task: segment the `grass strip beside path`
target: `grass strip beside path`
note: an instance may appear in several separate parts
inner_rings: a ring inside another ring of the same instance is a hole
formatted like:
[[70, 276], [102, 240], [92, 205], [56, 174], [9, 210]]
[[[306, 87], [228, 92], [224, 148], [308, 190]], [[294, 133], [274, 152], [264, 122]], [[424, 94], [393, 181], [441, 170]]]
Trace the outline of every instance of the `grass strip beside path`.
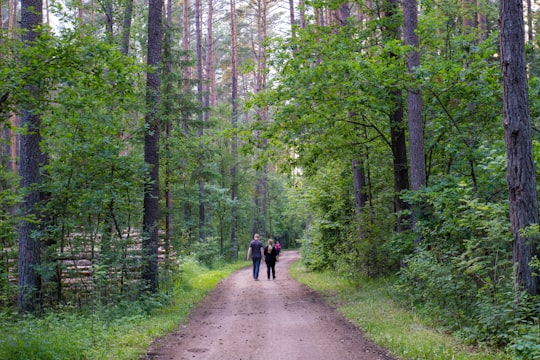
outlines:
[[379, 345], [390, 350], [392, 354], [401, 359], [452, 360], [501, 360], [510, 358], [502, 354], [495, 354], [468, 347], [460, 343], [450, 335], [431, 326], [428, 322], [412, 312], [404, 309], [393, 301], [389, 293], [390, 285], [383, 280], [366, 280], [355, 284], [334, 273], [325, 273], [311, 272], [299, 261], [292, 265], [290, 272], [293, 277], [310, 288], [322, 294], [330, 304], [354, 324], [361, 328], [366, 336]]

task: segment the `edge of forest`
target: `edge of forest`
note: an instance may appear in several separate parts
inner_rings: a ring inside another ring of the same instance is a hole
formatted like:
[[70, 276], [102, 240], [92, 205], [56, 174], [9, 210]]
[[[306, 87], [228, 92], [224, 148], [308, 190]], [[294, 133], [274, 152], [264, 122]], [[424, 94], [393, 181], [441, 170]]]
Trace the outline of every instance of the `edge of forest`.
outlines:
[[310, 271], [303, 264], [301, 260], [291, 266], [290, 273], [293, 278], [322, 295], [330, 305], [360, 329], [364, 335], [378, 345], [388, 349], [394, 355], [401, 359], [458, 360], [507, 360], [512, 358], [501, 352], [494, 352], [488, 349], [469, 346], [461, 342], [444, 329], [438, 328], [427, 318], [417, 313], [405, 309], [393, 300], [391, 294], [391, 279], [372, 279], [350, 280], [335, 273]]

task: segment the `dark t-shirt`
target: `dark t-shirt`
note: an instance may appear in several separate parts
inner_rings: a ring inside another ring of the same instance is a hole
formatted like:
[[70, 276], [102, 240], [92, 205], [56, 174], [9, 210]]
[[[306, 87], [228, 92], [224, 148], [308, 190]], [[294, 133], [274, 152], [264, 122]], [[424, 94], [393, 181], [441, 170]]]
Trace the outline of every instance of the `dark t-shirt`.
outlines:
[[259, 240], [252, 240], [250, 244], [250, 246], [252, 250], [251, 254], [252, 258], [261, 258], [261, 252], [260, 250], [263, 246], [262, 242]]

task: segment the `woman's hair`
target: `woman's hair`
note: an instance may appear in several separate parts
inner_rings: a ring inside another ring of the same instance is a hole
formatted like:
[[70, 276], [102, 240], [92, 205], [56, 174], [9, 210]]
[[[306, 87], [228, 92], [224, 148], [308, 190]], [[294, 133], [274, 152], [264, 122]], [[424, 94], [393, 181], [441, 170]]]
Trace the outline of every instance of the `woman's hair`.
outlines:
[[273, 246], [273, 241], [272, 239], [268, 239], [268, 243], [267, 252], [269, 255], [271, 252], [273, 247], [272, 244]]

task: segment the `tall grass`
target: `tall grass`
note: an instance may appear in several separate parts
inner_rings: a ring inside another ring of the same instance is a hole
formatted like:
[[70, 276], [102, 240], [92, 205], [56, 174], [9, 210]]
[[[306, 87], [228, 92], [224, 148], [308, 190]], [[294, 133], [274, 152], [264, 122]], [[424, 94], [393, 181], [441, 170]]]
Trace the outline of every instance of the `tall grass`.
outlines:
[[91, 360], [96, 359], [133, 360], [144, 354], [154, 338], [172, 332], [180, 323], [185, 322], [191, 310], [223, 279], [236, 270], [247, 265], [245, 262], [227, 265], [219, 269], [210, 270], [199, 265], [195, 262], [189, 261], [182, 266], [182, 271], [168, 279], [168, 294], [147, 298], [138, 302], [125, 302], [113, 307], [96, 306], [92, 309], [83, 312], [66, 309], [47, 314], [39, 318], [33, 317], [18, 318], [8, 313], [0, 314], [0, 360]]
[[440, 329], [426, 319], [415, 313], [405, 310], [392, 301], [390, 292], [392, 287], [384, 280], [369, 280], [352, 282], [334, 273], [324, 273], [310, 272], [300, 261], [291, 266], [291, 275], [299, 281], [323, 295], [338, 311], [364, 331], [365, 335], [380, 346], [387, 348], [395, 355], [401, 359], [452, 360], [502, 360], [511, 358], [501, 353], [492, 353], [486, 349], [472, 348], [460, 343], [449, 334]]

